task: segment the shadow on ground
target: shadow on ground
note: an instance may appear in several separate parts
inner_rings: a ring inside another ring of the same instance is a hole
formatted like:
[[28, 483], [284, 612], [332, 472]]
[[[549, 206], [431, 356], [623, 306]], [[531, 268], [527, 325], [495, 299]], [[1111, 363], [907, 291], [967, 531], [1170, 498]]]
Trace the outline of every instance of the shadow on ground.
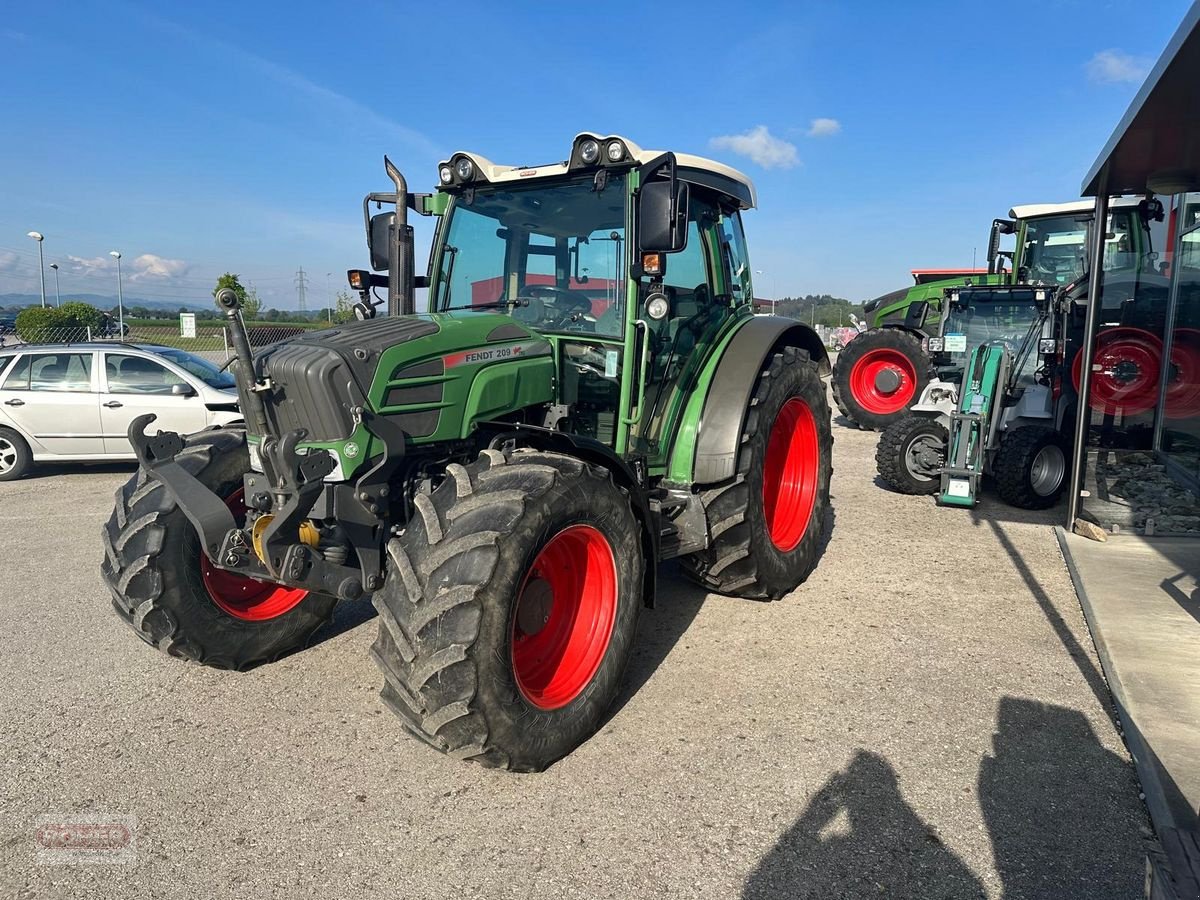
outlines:
[[903, 798], [895, 771], [883, 757], [861, 749], [845, 769], [833, 775], [816, 793], [807, 808], [751, 873], [743, 893], [744, 900], [785, 900], [804, 897], [873, 898], [888, 897], [967, 898], [984, 896], [983, 886], [967, 866], [912, 809]]
[[[999, 703], [992, 752], [981, 760], [977, 784], [980, 804], [1006, 899], [1136, 897], [1142, 879], [1142, 860], [1136, 854], [1123, 859], [1111, 851], [1131, 816], [1140, 814], [1126, 762], [1100, 745], [1085, 716], [1076, 710], [1008, 696]], [[743, 891], [743, 900], [789, 900], [793, 898], [912, 898], [957, 900], [985, 895], [985, 885], [904, 799], [896, 772], [883, 756], [860, 749], [845, 769], [831, 776], [813, 797], [807, 808], [749, 875]]]

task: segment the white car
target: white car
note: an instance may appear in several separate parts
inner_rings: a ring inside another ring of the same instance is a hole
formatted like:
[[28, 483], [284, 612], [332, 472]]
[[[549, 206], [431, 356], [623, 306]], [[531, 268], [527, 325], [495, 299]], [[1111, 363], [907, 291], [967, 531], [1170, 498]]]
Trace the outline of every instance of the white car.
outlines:
[[22, 345], [0, 350], [0, 481], [19, 479], [35, 463], [131, 460], [137, 458], [127, 438], [127, 427], [136, 416], [153, 412], [158, 417], [151, 427], [187, 435], [212, 426], [223, 426], [243, 421], [233, 377], [208, 360], [172, 347], [111, 343]]

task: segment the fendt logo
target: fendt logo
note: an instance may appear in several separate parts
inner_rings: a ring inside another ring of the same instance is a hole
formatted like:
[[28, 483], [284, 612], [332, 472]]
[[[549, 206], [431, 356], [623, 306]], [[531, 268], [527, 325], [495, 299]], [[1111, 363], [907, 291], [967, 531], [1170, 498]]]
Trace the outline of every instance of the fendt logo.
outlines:
[[443, 364], [447, 369], [463, 365], [473, 365], [514, 358], [537, 357], [551, 354], [548, 342], [536, 341], [488, 348], [481, 348], [457, 352], [443, 357]]

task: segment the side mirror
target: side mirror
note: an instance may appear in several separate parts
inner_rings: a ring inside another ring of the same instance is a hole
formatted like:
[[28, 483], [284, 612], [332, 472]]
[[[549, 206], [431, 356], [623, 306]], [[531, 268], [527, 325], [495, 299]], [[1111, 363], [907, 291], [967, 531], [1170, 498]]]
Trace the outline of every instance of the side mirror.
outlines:
[[372, 269], [376, 271], [386, 271], [389, 267], [389, 241], [396, 222], [396, 216], [394, 212], [374, 214], [370, 220], [369, 246]]
[[643, 185], [639, 192], [638, 224], [639, 228], [639, 248], [646, 252], [671, 253], [681, 251], [686, 247], [689, 194], [688, 183], [675, 180], [673, 192], [671, 180], [653, 180]]
[[190, 397], [195, 395], [196, 391], [191, 385], [184, 383], [175, 383], [171, 385], [170, 394], [176, 396]]

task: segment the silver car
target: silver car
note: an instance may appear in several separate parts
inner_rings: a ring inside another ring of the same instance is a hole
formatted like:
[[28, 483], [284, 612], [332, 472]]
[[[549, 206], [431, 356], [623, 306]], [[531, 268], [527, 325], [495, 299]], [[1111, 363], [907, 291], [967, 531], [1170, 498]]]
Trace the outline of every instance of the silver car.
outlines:
[[115, 343], [22, 345], [0, 350], [0, 481], [18, 479], [38, 462], [134, 460], [134, 452], [125, 434], [134, 417], [153, 412], [158, 417], [153, 427], [185, 434], [242, 421], [233, 377], [210, 361], [176, 348]]

